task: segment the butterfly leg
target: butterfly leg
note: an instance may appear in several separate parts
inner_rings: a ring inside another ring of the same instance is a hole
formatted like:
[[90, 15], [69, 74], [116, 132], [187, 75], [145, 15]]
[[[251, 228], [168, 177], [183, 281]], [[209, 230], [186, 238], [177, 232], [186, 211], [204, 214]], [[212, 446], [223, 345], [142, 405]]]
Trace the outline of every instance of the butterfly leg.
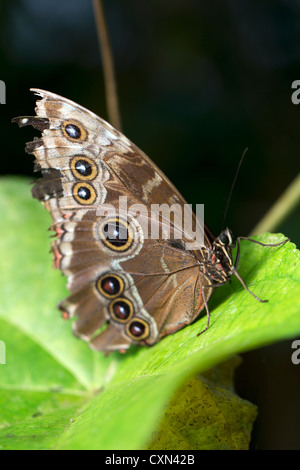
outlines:
[[258, 301], [264, 303], [269, 301], [267, 300], [263, 300], [261, 299], [252, 292], [250, 291], [245, 282], [238, 273], [236, 268], [237, 268], [238, 263], [240, 254], [240, 241], [243, 240], [247, 240], [254, 243], [258, 244], [262, 246], [269, 246], [274, 247], [282, 245], [291, 240], [288, 238], [280, 242], [273, 244], [266, 244], [250, 238], [246, 237], [238, 237], [237, 240], [237, 253], [234, 265], [232, 269], [232, 273], [236, 276], [243, 286], [245, 290], [249, 293]]
[[250, 238], [246, 237], [238, 237], [236, 241], [237, 241], [237, 253], [234, 265], [234, 267], [236, 270], [239, 259], [240, 253], [240, 244], [241, 240], [247, 240], [254, 243], [258, 244], [262, 246], [269, 246], [274, 247], [282, 245], [291, 240], [288, 238], [280, 242], [273, 244], [266, 244]]
[[263, 300], [257, 296], [251, 291], [250, 290], [247, 286], [245, 282], [236, 270], [237, 269], [233, 268], [233, 273], [238, 279], [246, 291], [252, 295], [256, 300], [262, 303], [265, 303], [269, 301], [267, 300]]
[[201, 289], [202, 291], [202, 295], [206, 311], [207, 317], [207, 322], [205, 327], [202, 331], [197, 334], [197, 337], [204, 333], [209, 327], [210, 319], [210, 313], [207, 301], [205, 294], [205, 291], [203, 285]]

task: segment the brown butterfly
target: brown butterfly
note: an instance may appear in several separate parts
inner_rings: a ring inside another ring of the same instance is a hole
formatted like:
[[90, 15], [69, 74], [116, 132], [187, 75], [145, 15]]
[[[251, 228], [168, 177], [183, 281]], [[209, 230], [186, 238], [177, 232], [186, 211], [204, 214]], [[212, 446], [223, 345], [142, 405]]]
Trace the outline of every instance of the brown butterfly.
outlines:
[[[54, 93], [36, 89], [31, 89], [43, 99], [37, 101], [36, 117], [18, 117], [13, 120], [21, 126], [30, 125], [42, 132], [42, 137], [26, 144], [26, 151], [36, 156], [35, 171], [42, 171], [42, 178], [38, 180], [32, 190], [33, 196], [41, 201], [52, 216], [53, 222], [51, 228], [58, 235], [52, 245], [55, 267], [61, 270], [68, 278], [68, 285], [71, 295], [59, 304], [65, 318], [74, 317], [74, 333], [89, 343], [93, 349], [108, 351], [118, 350], [125, 351], [131, 343], [153, 345], [163, 337], [172, 333], [193, 322], [205, 306], [207, 314], [207, 324], [202, 333], [209, 327], [210, 314], [207, 303], [215, 287], [226, 283], [232, 274], [236, 275], [243, 285], [257, 300], [262, 301], [248, 290], [244, 282], [236, 271], [241, 237], [237, 239], [238, 250], [235, 264], [232, 258], [232, 249], [235, 244], [230, 230], [226, 228], [216, 239], [193, 213], [192, 222], [202, 234], [203, 243], [195, 249], [189, 244], [195, 234], [177, 225], [187, 203], [168, 179], [148, 157], [122, 134], [98, 116], [77, 104]], [[155, 219], [151, 210], [153, 205], [175, 207], [168, 225], [164, 216]], [[157, 229], [159, 236], [154, 238], [144, 235], [149, 225]], [[120, 208], [120, 197], [126, 198], [127, 209]], [[100, 210], [111, 206], [112, 212]]]

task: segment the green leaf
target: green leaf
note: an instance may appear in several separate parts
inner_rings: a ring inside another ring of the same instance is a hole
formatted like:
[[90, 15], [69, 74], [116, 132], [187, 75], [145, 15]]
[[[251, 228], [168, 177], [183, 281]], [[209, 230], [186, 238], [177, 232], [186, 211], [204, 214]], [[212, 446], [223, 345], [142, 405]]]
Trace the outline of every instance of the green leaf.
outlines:
[[[71, 332], [71, 323], [63, 320], [56, 309], [56, 304], [67, 295], [65, 278], [51, 267], [50, 242], [49, 233], [50, 217], [37, 201], [32, 199], [27, 180], [15, 177], [2, 179], [0, 186], [0, 210], [2, 221], [0, 295], [0, 338], [6, 345], [6, 364], [0, 364], [0, 441], [1, 448], [135, 449], [158, 445], [159, 422], [174, 393], [181, 387], [187, 388], [191, 376], [206, 371], [236, 354], [284, 339], [296, 337], [300, 332], [299, 312], [300, 292], [299, 253], [291, 242], [279, 247], [263, 247], [242, 240], [239, 272], [252, 292], [270, 302], [262, 304], [258, 302], [244, 289], [236, 278], [226, 285], [217, 289], [210, 301], [211, 325], [208, 331], [197, 338], [197, 333], [203, 329], [206, 319], [202, 317], [191, 325], [167, 337], [151, 348], [133, 347], [124, 355], [117, 352], [107, 357], [90, 349], [85, 343], [75, 338]], [[208, 378], [203, 378], [201, 386], [211, 403], [219, 392], [228, 405], [225, 412], [227, 426], [216, 430], [215, 435], [221, 437], [220, 448], [246, 448], [254, 414], [233, 392], [229, 393], [221, 382], [207, 388]], [[201, 437], [208, 435], [208, 423], [203, 424], [187, 445], [211, 448]], [[257, 238], [262, 242], [275, 243], [285, 238], [281, 235], [265, 234]], [[238, 430], [232, 426], [236, 415], [243, 416], [248, 424]], [[183, 444], [173, 419], [172, 428], [178, 439], [178, 449]], [[244, 430], [247, 437], [241, 440], [233, 438]], [[196, 410], [191, 410], [200, 422], [203, 415]], [[180, 402], [179, 395], [171, 403], [170, 410], [176, 401]], [[193, 382], [193, 395], [198, 386]], [[217, 411], [210, 407], [212, 417]], [[165, 445], [175, 447], [169, 440]]]
[[154, 431], [149, 449], [163, 450], [168, 449], [184, 450], [205, 449], [214, 450], [218, 449], [235, 450], [248, 449], [251, 435], [252, 425], [257, 413], [256, 407], [247, 401], [243, 400], [234, 393], [233, 386], [233, 371], [239, 363], [238, 357], [234, 355], [234, 358], [201, 375], [190, 377], [176, 392], [169, 403], [168, 408], [160, 417], [160, 424], [158, 429]]

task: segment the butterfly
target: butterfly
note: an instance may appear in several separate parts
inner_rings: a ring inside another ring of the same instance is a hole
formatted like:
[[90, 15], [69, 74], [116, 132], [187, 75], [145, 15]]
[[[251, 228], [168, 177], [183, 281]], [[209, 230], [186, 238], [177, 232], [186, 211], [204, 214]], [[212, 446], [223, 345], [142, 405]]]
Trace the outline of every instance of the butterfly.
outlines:
[[[37, 101], [35, 117], [22, 116], [13, 119], [20, 127], [30, 125], [42, 132], [42, 136], [26, 144], [26, 151], [35, 155], [35, 170], [42, 173], [32, 190], [33, 196], [41, 201], [52, 217], [51, 229], [57, 234], [52, 246], [54, 266], [67, 276], [70, 295], [58, 305], [64, 318], [74, 318], [73, 329], [75, 334], [89, 343], [92, 348], [108, 352], [116, 350], [124, 352], [133, 344], [154, 345], [163, 337], [175, 332], [194, 321], [205, 307], [208, 321], [199, 335], [208, 329], [210, 318], [208, 302], [215, 288], [226, 283], [234, 273], [245, 288], [259, 301], [265, 302], [249, 291], [236, 269], [239, 258], [241, 237], [234, 240], [231, 232], [227, 227], [217, 238], [192, 212], [190, 229], [183, 228], [179, 223], [188, 205], [179, 192], [157, 166], [135, 145], [121, 133], [95, 114], [72, 101], [47, 91], [32, 89], [41, 99]], [[153, 213], [153, 206], [172, 208], [169, 214]], [[195, 247], [193, 243], [195, 230], [200, 234], [202, 242]], [[237, 256], [233, 262], [232, 249], [237, 243]], [[149, 236], [149, 227], [156, 233], [155, 237]], [[126, 207], [119, 202], [126, 202]], [[255, 243], [264, 244], [251, 239]]]

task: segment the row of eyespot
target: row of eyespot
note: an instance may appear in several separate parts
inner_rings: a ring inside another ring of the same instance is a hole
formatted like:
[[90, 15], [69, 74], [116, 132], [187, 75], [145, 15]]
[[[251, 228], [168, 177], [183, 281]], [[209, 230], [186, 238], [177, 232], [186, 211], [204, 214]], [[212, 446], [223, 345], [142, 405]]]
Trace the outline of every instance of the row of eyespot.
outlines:
[[94, 180], [97, 176], [98, 172], [97, 168], [94, 162], [89, 158], [85, 156], [77, 155], [72, 158], [71, 164], [71, 170], [74, 176], [82, 181], [75, 184], [73, 188], [73, 193], [74, 197], [79, 204], [86, 205], [90, 205], [94, 203], [97, 197], [97, 193], [92, 184], [85, 182]]
[[138, 318], [131, 320], [134, 314], [134, 308], [132, 302], [122, 295], [124, 288], [124, 281], [119, 275], [113, 274], [105, 274], [98, 279], [96, 285], [98, 291], [105, 297], [111, 300], [108, 309], [111, 316], [115, 321], [126, 324], [125, 328], [127, 335], [133, 339], [144, 340], [149, 336], [149, 326], [147, 322]]
[[[92, 184], [85, 182], [94, 180], [98, 176], [98, 171], [96, 166], [92, 159], [83, 155], [75, 155], [71, 161], [71, 170], [74, 176], [82, 181], [74, 184], [73, 189], [73, 196], [78, 203], [85, 205], [90, 205], [94, 203], [97, 197], [97, 193]], [[115, 219], [107, 220], [99, 227], [98, 231], [102, 239], [106, 246], [115, 251], [125, 251], [129, 249], [132, 243], [133, 235], [129, 225], [117, 218]], [[65, 136], [73, 141], [78, 140], [86, 140], [87, 134], [85, 130], [78, 124], [74, 124], [74, 122], [69, 121], [64, 123], [62, 128]], [[119, 237], [120, 233], [122, 233], [123, 237]]]
[[[93, 160], [85, 156], [77, 155], [73, 157], [71, 164], [71, 170], [75, 177], [83, 181], [83, 183], [78, 183], [73, 186], [73, 193], [74, 197], [78, 203], [85, 205], [94, 203], [97, 197], [97, 193], [92, 185], [85, 182], [94, 180], [98, 174], [98, 170]], [[62, 130], [65, 137], [72, 141], [83, 141], [87, 139], [87, 133], [83, 127], [79, 123], [71, 121], [67, 121], [63, 123]]]
[[[140, 340], [148, 338], [149, 333], [149, 326], [147, 322], [141, 319], [137, 319], [130, 321], [134, 313], [134, 309], [131, 301], [124, 297], [120, 297], [124, 288], [124, 281], [120, 276], [113, 274], [103, 276], [97, 280], [96, 286], [99, 292], [104, 296], [111, 299], [108, 309], [112, 318], [116, 321], [126, 324], [126, 332], [131, 338]], [[78, 155], [73, 157], [71, 164], [71, 169], [75, 177], [84, 181], [83, 182], [76, 183], [73, 188], [73, 194], [76, 200], [81, 204], [93, 204], [96, 198], [96, 192], [92, 185], [85, 181], [92, 181], [97, 177], [98, 171], [93, 161], [85, 156]], [[126, 251], [131, 245], [133, 237], [128, 225], [123, 221], [118, 218], [109, 220], [105, 219], [103, 223], [99, 226], [98, 232], [103, 235], [103, 241], [109, 248], [119, 251]], [[63, 131], [66, 137], [74, 141], [79, 140], [86, 140], [87, 134], [85, 130], [80, 126], [71, 122], [66, 122], [63, 127]], [[120, 231], [127, 234], [120, 238]]]

